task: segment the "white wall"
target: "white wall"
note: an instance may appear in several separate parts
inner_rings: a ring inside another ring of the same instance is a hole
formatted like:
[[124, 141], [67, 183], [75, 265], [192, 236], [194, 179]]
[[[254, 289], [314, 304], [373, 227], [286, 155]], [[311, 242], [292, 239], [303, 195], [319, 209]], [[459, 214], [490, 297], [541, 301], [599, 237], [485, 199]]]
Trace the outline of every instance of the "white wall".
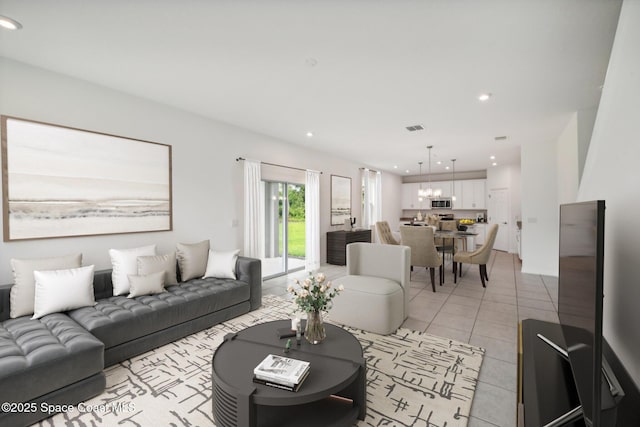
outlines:
[[557, 182], [557, 141], [542, 141], [538, 143], [523, 144], [521, 148], [522, 218], [522, 272], [527, 273], [557, 276], [558, 264], [558, 198], [556, 186]]
[[[321, 179], [321, 252], [323, 262], [326, 254], [326, 231], [330, 230], [330, 174], [352, 177], [352, 210], [360, 219], [360, 167], [365, 166], [331, 156], [311, 148], [322, 141], [311, 141], [308, 149], [193, 114], [24, 64], [0, 58], [0, 114], [168, 144], [173, 146], [173, 231], [91, 237], [84, 237], [0, 243], [0, 283], [10, 283], [12, 279], [9, 263], [10, 258], [29, 258], [83, 252], [85, 264], [95, 264], [98, 269], [111, 268], [107, 250], [156, 243], [160, 252], [173, 251], [177, 242], [191, 242], [209, 238], [214, 249], [242, 248], [243, 213], [242, 208], [242, 163], [234, 160], [239, 156], [286, 165], [323, 171]], [[391, 203], [400, 191], [400, 177], [383, 173], [383, 198]], [[400, 217], [398, 211], [386, 206], [385, 211], [392, 218]], [[234, 220], [238, 221], [237, 228], [232, 225]], [[400, 206], [399, 199], [393, 206]]]
[[386, 173], [382, 173], [382, 194], [383, 192], [382, 218], [389, 223], [391, 230], [398, 230], [400, 226], [400, 218], [402, 215], [401, 203], [402, 193], [402, 176]]
[[583, 174], [587, 155], [589, 148], [594, 126], [598, 108], [599, 107], [595, 106], [591, 108], [580, 110], [577, 113], [578, 150], [578, 156], [579, 178], [581, 181]]
[[573, 113], [567, 125], [558, 140], [557, 145], [558, 171], [558, 180], [557, 184], [558, 192], [558, 203], [561, 204], [575, 202], [578, 190], [579, 174], [579, 155], [578, 132], [578, 113]]
[[640, 257], [640, 229], [634, 219], [634, 214], [640, 211], [640, 193], [637, 186], [640, 181], [640, 101], [640, 8], [640, 2], [625, 0], [623, 4], [614, 44], [583, 175], [578, 194], [578, 201], [604, 199], [606, 203], [605, 246], [604, 335], [636, 383], [640, 388], [640, 284], [638, 264]]

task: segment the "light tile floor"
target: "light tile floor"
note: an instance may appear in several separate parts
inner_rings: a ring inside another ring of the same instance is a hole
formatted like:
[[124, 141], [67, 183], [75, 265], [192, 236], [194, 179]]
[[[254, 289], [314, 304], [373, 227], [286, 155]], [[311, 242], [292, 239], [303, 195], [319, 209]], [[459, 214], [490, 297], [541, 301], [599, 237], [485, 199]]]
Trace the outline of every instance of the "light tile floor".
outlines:
[[[462, 278], [454, 285], [450, 259], [448, 260], [444, 286], [436, 286], [436, 293], [432, 292], [429, 277], [425, 269], [418, 268], [412, 273], [409, 317], [402, 326], [408, 328], [458, 340], [485, 348], [486, 352], [471, 412], [469, 427], [488, 427], [492, 426], [509, 427], [516, 425], [517, 341], [517, 324], [519, 320], [530, 318], [557, 322], [557, 278], [520, 273], [521, 264], [516, 255], [493, 251], [488, 268], [489, 280], [486, 289], [482, 288], [478, 268], [474, 265], [464, 265]], [[263, 283], [264, 294], [285, 295], [287, 285], [292, 283], [293, 279], [306, 277], [306, 273], [303, 271], [268, 280]], [[345, 274], [345, 268], [326, 264], [319, 269], [331, 280], [336, 281]]]

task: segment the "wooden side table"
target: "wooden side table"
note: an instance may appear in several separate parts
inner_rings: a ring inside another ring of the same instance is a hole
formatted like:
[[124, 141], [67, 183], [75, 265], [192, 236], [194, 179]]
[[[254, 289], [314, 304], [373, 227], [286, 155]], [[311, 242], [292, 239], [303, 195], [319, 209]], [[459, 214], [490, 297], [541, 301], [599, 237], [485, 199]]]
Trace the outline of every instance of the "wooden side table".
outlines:
[[349, 243], [358, 242], [364, 242], [371, 243], [371, 229], [362, 229], [364, 230], [346, 231], [333, 231], [327, 232], [327, 263], [337, 265], [346, 265], [346, 247]]

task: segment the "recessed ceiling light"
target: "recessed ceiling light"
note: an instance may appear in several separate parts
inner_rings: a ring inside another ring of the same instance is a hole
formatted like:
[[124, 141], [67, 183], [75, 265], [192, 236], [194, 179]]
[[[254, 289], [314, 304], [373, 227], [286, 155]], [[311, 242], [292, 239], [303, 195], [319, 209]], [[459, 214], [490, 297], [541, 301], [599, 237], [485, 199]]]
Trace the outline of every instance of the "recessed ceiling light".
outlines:
[[497, 166], [497, 162], [493, 162], [492, 165], [493, 166]]
[[492, 154], [490, 157], [491, 160], [494, 160], [495, 158], [494, 154], [493, 156]]
[[448, 170], [451, 168], [448, 166], [446, 166], [445, 169]]
[[436, 163], [439, 165], [443, 164], [442, 163], [442, 161], [437, 161]]
[[22, 26], [19, 22], [12, 19], [4, 16], [0, 16], [0, 27], [11, 30], [18, 30], [22, 28]]
[[409, 173], [411, 171], [407, 169], [407, 170], [404, 171], [407, 173]]
[[313, 137], [313, 133], [309, 131], [309, 132], [306, 133], [306, 136], [310, 138]]
[[394, 169], [398, 169], [398, 166], [396, 165], [393, 166]]
[[478, 100], [482, 102], [486, 102], [487, 101], [491, 98], [492, 94], [490, 93], [483, 93], [478, 96]]

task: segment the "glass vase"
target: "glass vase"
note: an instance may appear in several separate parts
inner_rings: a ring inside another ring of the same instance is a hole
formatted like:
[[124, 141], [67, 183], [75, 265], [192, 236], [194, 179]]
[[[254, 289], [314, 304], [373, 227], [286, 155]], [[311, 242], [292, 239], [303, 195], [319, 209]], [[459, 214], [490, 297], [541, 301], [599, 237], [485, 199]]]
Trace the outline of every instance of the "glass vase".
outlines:
[[325, 327], [322, 319], [322, 315], [320, 311], [315, 310], [313, 311], [307, 311], [307, 321], [305, 331], [305, 337], [308, 342], [312, 344], [318, 344], [323, 341], [326, 337]]

